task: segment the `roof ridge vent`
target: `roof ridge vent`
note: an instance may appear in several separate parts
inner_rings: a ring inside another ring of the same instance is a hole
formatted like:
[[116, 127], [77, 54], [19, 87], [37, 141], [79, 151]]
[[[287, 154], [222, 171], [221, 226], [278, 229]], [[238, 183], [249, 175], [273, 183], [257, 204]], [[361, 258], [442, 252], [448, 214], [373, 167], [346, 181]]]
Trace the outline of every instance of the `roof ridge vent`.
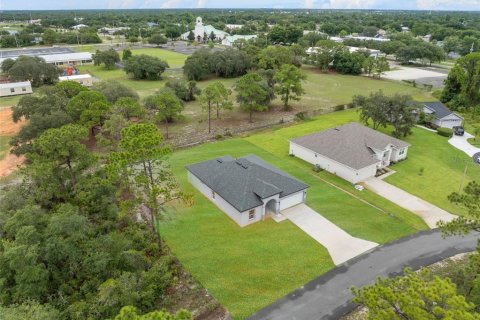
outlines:
[[243, 168], [246, 169], [248, 169], [249, 166], [247, 161], [244, 161], [244, 159], [238, 159], [234, 162]]

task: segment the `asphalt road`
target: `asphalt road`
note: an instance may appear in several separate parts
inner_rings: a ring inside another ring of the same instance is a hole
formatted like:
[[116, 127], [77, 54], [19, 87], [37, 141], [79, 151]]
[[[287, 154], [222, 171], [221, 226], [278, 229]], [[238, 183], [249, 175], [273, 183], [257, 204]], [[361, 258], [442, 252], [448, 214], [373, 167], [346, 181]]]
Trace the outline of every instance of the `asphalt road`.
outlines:
[[463, 237], [456, 236], [443, 239], [438, 230], [429, 230], [390, 243], [374, 249], [368, 253], [353, 259], [306, 284], [293, 292], [254, 314], [248, 319], [255, 320], [260, 319], [293, 320], [338, 319], [343, 315], [353, 310], [355, 306], [351, 301], [352, 295], [350, 291], [350, 287], [361, 287], [373, 283], [378, 276], [394, 276], [402, 273], [403, 269], [407, 266], [415, 270], [442, 260], [460, 253], [473, 251], [477, 245], [477, 241], [480, 237], [479, 233], [473, 233]]

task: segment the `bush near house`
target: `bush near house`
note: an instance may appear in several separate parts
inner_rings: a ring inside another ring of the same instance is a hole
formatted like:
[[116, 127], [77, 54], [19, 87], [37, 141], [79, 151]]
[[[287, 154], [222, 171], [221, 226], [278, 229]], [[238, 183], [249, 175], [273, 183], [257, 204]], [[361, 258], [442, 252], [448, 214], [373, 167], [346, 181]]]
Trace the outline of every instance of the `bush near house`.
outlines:
[[453, 134], [453, 130], [449, 128], [443, 128], [441, 127], [437, 129], [437, 133], [442, 136], [449, 137], [451, 137]]

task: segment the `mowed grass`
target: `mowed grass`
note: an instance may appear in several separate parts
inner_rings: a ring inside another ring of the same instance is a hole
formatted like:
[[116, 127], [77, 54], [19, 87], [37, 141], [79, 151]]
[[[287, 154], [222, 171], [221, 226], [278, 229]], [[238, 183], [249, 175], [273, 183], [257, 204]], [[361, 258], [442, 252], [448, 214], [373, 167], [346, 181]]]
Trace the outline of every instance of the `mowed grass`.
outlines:
[[17, 96], [2, 97], [0, 100], [0, 107], [8, 107], [15, 106], [21, 98], [24, 95], [15, 95]]
[[[468, 166], [463, 186], [473, 180], [480, 181], [480, 166], [473, 163], [473, 160], [463, 152], [455, 148], [448, 143], [448, 138], [440, 136], [436, 133], [427, 131], [419, 128], [413, 128], [413, 134], [404, 140], [412, 144], [408, 152], [408, 159], [392, 166], [397, 173], [386, 178], [385, 180], [444, 209], [449, 211], [454, 214], [465, 214], [466, 211], [450, 202], [447, 197], [453, 192], [459, 191], [465, 167]], [[423, 174], [419, 173], [423, 167]]]
[[159, 48], [143, 48], [141, 49], [131, 49], [133, 55], [138, 55], [143, 54], [156, 57], [162, 59], [168, 63], [170, 68], [182, 68], [188, 55], [183, 54], [172, 51], [166, 50]]
[[185, 190], [195, 195], [195, 204], [191, 207], [177, 210], [175, 220], [160, 225], [160, 232], [173, 252], [180, 260], [185, 267], [220, 303], [226, 307], [235, 319], [242, 319], [286, 294], [317, 276], [334, 267], [327, 250], [288, 221], [277, 223], [272, 220], [257, 223], [244, 228], [240, 227], [188, 183], [184, 166], [192, 163], [210, 159], [226, 154], [237, 157], [253, 153], [274, 164], [279, 160], [248, 142], [240, 139], [234, 139], [217, 143], [205, 144], [195, 148], [175, 152], [171, 157], [170, 162], [175, 173]]
[[430, 101], [433, 99], [430, 92], [417, 88], [413, 87], [401, 82], [359, 76], [332, 74], [322, 73], [316, 69], [311, 67], [303, 67], [304, 70], [307, 75], [307, 79], [303, 84], [306, 93], [299, 102], [292, 102], [292, 105], [297, 108], [312, 109], [316, 110], [325, 107], [332, 107], [337, 105], [350, 103], [354, 95], [364, 95], [381, 90], [388, 95], [398, 93], [411, 95], [415, 100], [422, 101]]
[[[107, 69], [102, 66], [84, 65], [79, 67], [80, 73], [89, 73], [97, 78], [101, 80], [114, 80], [124, 84], [133, 89], [138, 93], [141, 98], [143, 98], [149, 95], [153, 94], [164, 86], [166, 80], [171, 77], [178, 77], [178, 72], [174, 73], [167, 70], [163, 75], [163, 79], [158, 81], [140, 80], [133, 79], [131, 75], [127, 75], [122, 68]], [[182, 67], [187, 56], [182, 54], [158, 48], [147, 48], [145, 49], [132, 49], [133, 56], [134, 55], [144, 54], [154, 56], [166, 61], [172, 69]]]
[[[263, 221], [244, 228], [240, 227], [188, 183], [185, 165], [210, 159], [227, 154], [237, 158], [253, 153], [310, 185], [307, 197], [307, 204], [354, 236], [380, 243], [384, 243], [416, 232], [427, 227], [421, 219], [366, 190], [355, 197], [347, 192], [355, 192], [351, 184], [343, 184], [334, 177], [319, 176], [311, 170], [311, 166], [288, 156], [287, 139], [321, 127], [312, 121], [303, 124], [252, 136], [245, 139], [240, 138], [205, 144], [175, 152], [170, 159], [172, 168], [185, 190], [195, 195], [195, 204], [189, 208], [176, 208], [176, 217], [160, 226], [160, 231], [173, 252], [183, 264], [231, 313], [235, 319], [242, 319], [333, 267], [333, 264], [327, 250], [287, 220], [279, 224], [271, 220]], [[322, 121], [323, 125], [335, 125], [330, 121], [347, 122], [356, 117], [354, 112], [348, 111], [343, 113], [336, 113], [340, 118], [330, 117]], [[332, 181], [346, 192], [328, 183]], [[375, 207], [365, 202], [375, 202]]]

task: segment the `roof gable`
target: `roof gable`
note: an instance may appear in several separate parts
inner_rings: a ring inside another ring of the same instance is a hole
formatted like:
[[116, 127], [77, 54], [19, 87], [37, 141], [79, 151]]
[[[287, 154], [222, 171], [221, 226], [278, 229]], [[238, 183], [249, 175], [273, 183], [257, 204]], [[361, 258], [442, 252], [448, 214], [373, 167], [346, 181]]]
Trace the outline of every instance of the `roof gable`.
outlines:
[[432, 111], [433, 116], [437, 119], [439, 120], [453, 113], [452, 111], [447, 108], [444, 104], [438, 101], [434, 102], [425, 102], [423, 103], [425, 107]]
[[284, 172], [268, 164], [254, 155], [250, 155], [245, 157], [237, 159], [227, 156], [198, 163], [187, 166], [187, 170], [194, 175], [236, 209], [240, 212], [243, 212], [263, 204], [262, 200], [277, 194], [281, 197], [289, 195], [308, 188], [309, 186]]

